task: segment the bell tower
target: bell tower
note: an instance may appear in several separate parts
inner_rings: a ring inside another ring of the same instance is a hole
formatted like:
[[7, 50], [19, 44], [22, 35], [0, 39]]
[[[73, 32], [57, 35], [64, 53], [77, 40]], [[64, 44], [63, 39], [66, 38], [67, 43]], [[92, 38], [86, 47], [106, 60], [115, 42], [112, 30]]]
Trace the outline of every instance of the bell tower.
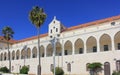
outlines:
[[61, 22], [56, 19], [56, 17], [55, 15], [52, 21], [49, 25], [49, 30], [48, 34], [49, 32], [49, 37], [52, 38], [54, 37], [52, 36], [59, 37], [61, 32], [63, 28], [65, 28], [61, 23]]

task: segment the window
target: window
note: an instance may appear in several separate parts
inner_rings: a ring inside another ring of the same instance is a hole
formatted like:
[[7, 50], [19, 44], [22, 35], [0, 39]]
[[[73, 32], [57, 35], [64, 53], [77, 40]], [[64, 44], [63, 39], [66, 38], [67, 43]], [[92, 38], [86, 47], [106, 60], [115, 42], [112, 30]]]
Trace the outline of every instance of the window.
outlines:
[[58, 28], [56, 28], [56, 32], [58, 32]]
[[67, 65], [67, 71], [70, 72], [71, 72], [71, 64], [69, 62]]
[[35, 58], [35, 54], [34, 53], [32, 57]]
[[83, 52], [83, 48], [79, 48], [79, 54], [82, 54]]
[[14, 60], [14, 56], [13, 55], [12, 60]]
[[115, 24], [115, 22], [110, 22], [112, 23], [110, 24], [114, 26]]
[[68, 51], [66, 49], [65, 51], [65, 55], [68, 55]]
[[42, 57], [44, 57], [44, 53], [42, 53]]
[[93, 46], [93, 52], [97, 52], [97, 47], [95, 46]]
[[108, 45], [104, 45], [104, 51], [108, 51], [109, 49], [108, 50]]
[[50, 71], [52, 71], [54, 67], [54, 65], [52, 63], [50, 66]]
[[120, 60], [117, 60], [116, 63], [116, 67], [117, 71], [120, 71]]
[[18, 61], [19, 57], [19, 56], [17, 56], [16, 58]]
[[120, 43], [118, 43], [118, 50], [120, 50]]
[[52, 33], [52, 28], [51, 31], [50, 33]]

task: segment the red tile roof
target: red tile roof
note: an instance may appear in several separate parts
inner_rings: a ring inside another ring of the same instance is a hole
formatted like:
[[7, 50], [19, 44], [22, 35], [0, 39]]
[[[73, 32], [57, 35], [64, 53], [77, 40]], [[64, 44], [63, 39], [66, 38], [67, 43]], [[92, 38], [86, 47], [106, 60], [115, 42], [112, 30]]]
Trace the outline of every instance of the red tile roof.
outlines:
[[[64, 30], [62, 31], [64, 32], [73, 30], [86, 27], [95, 25], [99, 25], [99, 24], [111, 21], [120, 19], [120, 15], [116, 16], [115, 16], [107, 18], [100, 20], [95, 21], [83, 24], [82, 24], [68, 28], [67, 28]], [[28, 38], [16, 41], [14, 41], [12, 40], [13, 43], [16, 43], [23, 42], [35, 39], [37, 39], [37, 36], [33, 36], [33, 37]], [[46, 34], [41, 34], [40, 37], [44, 37], [48, 36], [47, 32]]]
[[99, 20], [87, 23], [78, 25], [76, 26], [71, 27], [66, 29], [65, 31], [68, 31], [76, 29], [82, 28], [95, 25], [100, 24], [106, 22], [112, 21], [115, 20], [120, 19], [120, 15], [116, 16], [114, 16], [112, 17]]
[[[27, 38], [20, 40], [19, 40], [15, 43], [23, 42], [36, 39], [39, 37], [37, 36], [32, 36], [34, 37]], [[47, 33], [45, 34], [41, 34], [40, 37], [44, 37], [49, 35]]]
[[[8, 43], [12, 43], [11, 44], [18, 42], [16, 40], [12, 39], [8, 41], [10, 42]], [[2, 35], [1, 37], [0, 35], [0, 41], [5, 42], [7, 42]]]

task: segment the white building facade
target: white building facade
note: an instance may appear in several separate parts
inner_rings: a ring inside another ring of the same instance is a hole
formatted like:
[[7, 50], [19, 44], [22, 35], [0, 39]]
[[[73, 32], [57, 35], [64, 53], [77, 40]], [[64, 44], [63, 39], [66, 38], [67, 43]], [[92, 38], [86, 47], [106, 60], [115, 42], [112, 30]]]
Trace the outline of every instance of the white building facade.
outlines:
[[[68, 28], [64, 27], [62, 23], [55, 18], [52, 21], [49, 25], [49, 27], [48, 34], [44, 34], [40, 35], [40, 41], [41, 59], [42, 75], [52, 75], [51, 69], [53, 65], [53, 46], [51, 42], [50, 42], [54, 37], [55, 36], [57, 38], [56, 43], [56, 66], [58, 66], [62, 68], [64, 70], [65, 74], [78, 75], [89, 75], [89, 71], [88, 70], [87, 65], [94, 62], [99, 62], [103, 64], [102, 66], [103, 70], [100, 73], [100, 75], [112, 75], [112, 72], [116, 70], [119, 71], [120, 71], [120, 16], [115, 16], [113, 17], [108, 18], [100, 20], [99, 20], [92, 22]], [[11, 64], [12, 72], [17, 73], [21, 67], [25, 65], [29, 67], [29, 74], [37, 75], [38, 57], [39, 57], [38, 54], [37, 40], [37, 36], [32, 37], [21, 40], [19, 40], [12, 45], [10, 49], [11, 57]], [[2, 49], [0, 52], [0, 67], [7, 66], [8, 68], [9, 64], [8, 57], [8, 53], [7, 49]], [[71, 67], [71, 72], [68, 71], [68, 66], [69, 62]], [[23, 47], [27, 46], [26, 47], [26, 48]]]

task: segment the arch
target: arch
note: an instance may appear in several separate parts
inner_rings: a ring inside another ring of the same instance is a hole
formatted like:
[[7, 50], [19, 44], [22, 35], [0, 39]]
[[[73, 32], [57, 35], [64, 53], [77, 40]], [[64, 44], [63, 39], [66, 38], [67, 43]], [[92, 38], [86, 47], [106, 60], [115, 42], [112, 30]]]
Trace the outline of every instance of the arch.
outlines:
[[68, 40], [68, 41], [65, 42], [64, 47], [64, 53], [65, 51], [64, 55], [71, 55], [72, 53], [72, 42]]
[[82, 54], [84, 51], [84, 44], [82, 39], [77, 39], [75, 42], [74, 46], [75, 50], [75, 54]]
[[37, 58], [37, 48], [35, 46], [32, 50], [32, 58]]
[[51, 44], [50, 43], [47, 47], [47, 56], [52, 56], [53, 50], [53, 48]]
[[88, 38], [86, 42], [87, 51], [86, 52], [88, 53], [97, 52], [97, 42], [95, 37], [92, 36]]
[[4, 60], [7, 60], [7, 53], [5, 51], [4, 56]]
[[20, 57], [20, 52], [21, 51], [17, 50], [16, 55], [16, 56], [17, 61]]
[[107, 34], [103, 34], [100, 38], [100, 51], [110, 51], [111, 49], [111, 37]]
[[25, 52], [24, 48], [21, 52], [21, 59], [24, 59], [25, 57]]
[[29, 58], [31, 57], [31, 49], [29, 48], [27, 48], [27, 54], [26, 52], [27, 58]]
[[15, 58], [15, 51], [12, 51], [12, 60], [16, 59]]
[[41, 45], [40, 48], [40, 53], [41, 57], [44, 57], [45, 54], [44, 53], [45, 50], [43, 45]]
[[120, 31], [116, 33], [114, 37], [115, 49], [116, 50], [120, 50]]
[[60, 43], [61, 42], [56, 42], [56, 55], [58, 56], [62, 54], [62, 47]]
[[104, 65], [104, 75], [111, 75], [110, 72], [110, 63], [109, 62], [105, 62]]

